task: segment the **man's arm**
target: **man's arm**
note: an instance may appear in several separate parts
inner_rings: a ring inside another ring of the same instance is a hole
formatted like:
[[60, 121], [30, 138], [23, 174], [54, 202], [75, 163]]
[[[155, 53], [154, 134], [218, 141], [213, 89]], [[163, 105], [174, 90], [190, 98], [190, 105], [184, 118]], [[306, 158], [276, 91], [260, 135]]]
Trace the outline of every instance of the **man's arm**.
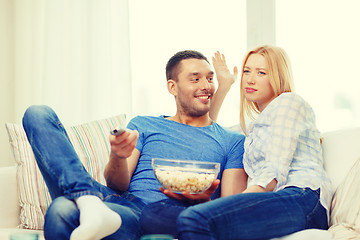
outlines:
[[241, 193], [246, 189], [247, 185], [247, 181], [248, 177], [244, 169], [227, 169], [225, 170], [224, 170], [221, 182], [221, 197], [223, 197]]
[[104, 172], [104, 176], [108, 187], [118, 191], [126, 191], [129, 186], [130, 180], [138, 162], [139, 157], [140, 153], [135, 147], [137, 142], [138, 136], [138, 132], [131, 130], [127, 130], [119, 136], [110, 135], [109, 140], [110, 140], [111, 148], [110, 158], [105, 168]]

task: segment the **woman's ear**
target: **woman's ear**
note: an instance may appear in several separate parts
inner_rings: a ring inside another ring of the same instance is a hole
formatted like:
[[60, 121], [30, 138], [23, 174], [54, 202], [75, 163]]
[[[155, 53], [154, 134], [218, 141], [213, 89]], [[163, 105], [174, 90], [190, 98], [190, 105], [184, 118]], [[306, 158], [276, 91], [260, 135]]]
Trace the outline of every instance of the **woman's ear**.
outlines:
[[175, 96], [177, 95], [177, 88], [176, 81], [175, 81], [171, 79], [167, 81], [167, 86], [169, 93], [170, 93]]

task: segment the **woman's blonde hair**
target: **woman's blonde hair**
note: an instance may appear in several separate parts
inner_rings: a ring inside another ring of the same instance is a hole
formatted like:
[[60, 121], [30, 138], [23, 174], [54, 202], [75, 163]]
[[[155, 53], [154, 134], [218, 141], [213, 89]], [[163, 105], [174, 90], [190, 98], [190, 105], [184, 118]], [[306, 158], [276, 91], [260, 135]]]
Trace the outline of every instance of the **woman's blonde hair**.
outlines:
[[[293, 80], [291, 70], [290, 62], [286, 53], [284, 50], [278, 47], [265, 45], [257, 48], [248, 52], [245, 57], [243, 61], [242, 68], [242, 74], [246, 63], [249, 57], [253, 54], [258, 54], [262, 55], [265, 59], [267, 66], [268, 74], [272, 88], [276, 96], [278, 96], [285, 92], [293, 92]], [[256, 103], [246, 100], [243, 88], [242, 89], [243, 79], [243, 74], [241, 76], [240, 99], [240, 125], [244, 133], [246, 134], [245, 114], [247, 114], [249, 118], [253, 120], [255, 119], [254, 114], [259, 114], [260, 112], [258, 105]]]

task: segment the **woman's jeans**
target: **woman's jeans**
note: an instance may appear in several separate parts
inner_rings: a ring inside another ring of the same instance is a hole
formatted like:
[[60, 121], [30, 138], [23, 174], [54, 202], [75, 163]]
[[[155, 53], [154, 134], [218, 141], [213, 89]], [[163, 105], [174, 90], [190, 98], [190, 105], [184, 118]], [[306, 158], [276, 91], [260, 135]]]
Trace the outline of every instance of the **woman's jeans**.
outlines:
[[31, 106], [25, 113], [23, 119], [23, 125], [40, 170], [46, 183], [53, 201], [47, 211], [45, 218], [44, 233], [46, 239], [69, 239], [71, 233], [79, 224], [79, 212], [74, 199], [84, 195], [94, 195], [102, 199], [107, 206], [121, 216], [122, 220], [122, 226], [114, 233], [104, 239], [138, 239], [141, 235], [141, 230], [139, 226], [139, 216], [145, 204], [139, 199], [127, 192], [117, 192], [95, 181], [88, 173], [80, 161], [73, 147], [63, 126], [54, 111], [50, 108], [46, 106]]
[[321, 204], [319, 200], [320, 189], [314, 191], [308, 188], [289, 187], [276, 192], [239, 194], [227, 197], [220, 198], [203, 204], [199, 204], [188, 208], [181, 212], [177, 221], [180, 240], [194, 240], [217, 239], [231, 240], [250, 239], [269, 239], [284, 236], [301, 230], [313, 228], [322, 229], [328, 229], [327, 217], [327, 213], [325, 209]]

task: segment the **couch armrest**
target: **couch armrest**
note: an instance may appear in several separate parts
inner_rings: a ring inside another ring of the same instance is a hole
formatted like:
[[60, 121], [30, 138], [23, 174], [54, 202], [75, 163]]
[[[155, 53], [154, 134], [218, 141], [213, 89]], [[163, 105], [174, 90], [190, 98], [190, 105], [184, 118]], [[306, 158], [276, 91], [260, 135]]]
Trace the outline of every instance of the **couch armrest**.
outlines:
[[16, 166], [11, 166], [7, 167], [0, 167], [0, 224], [0, 228], [4, 228], [15, 227], [19, 225], [20, 208], [19, 204], [18, 191], [16, 179]]
[[360, 156], [360, 150], [359, 146], [360, 136], [360, 127], [353, 127], [355, 128], [344, 129], [336, 131], [324, 133], [322, 135], [323, 139], [322, 143], [324, 160], [324, 167], [326, 171], [332, 182], [333, 192], [345, 178], [349, 171], [356, 161]]

